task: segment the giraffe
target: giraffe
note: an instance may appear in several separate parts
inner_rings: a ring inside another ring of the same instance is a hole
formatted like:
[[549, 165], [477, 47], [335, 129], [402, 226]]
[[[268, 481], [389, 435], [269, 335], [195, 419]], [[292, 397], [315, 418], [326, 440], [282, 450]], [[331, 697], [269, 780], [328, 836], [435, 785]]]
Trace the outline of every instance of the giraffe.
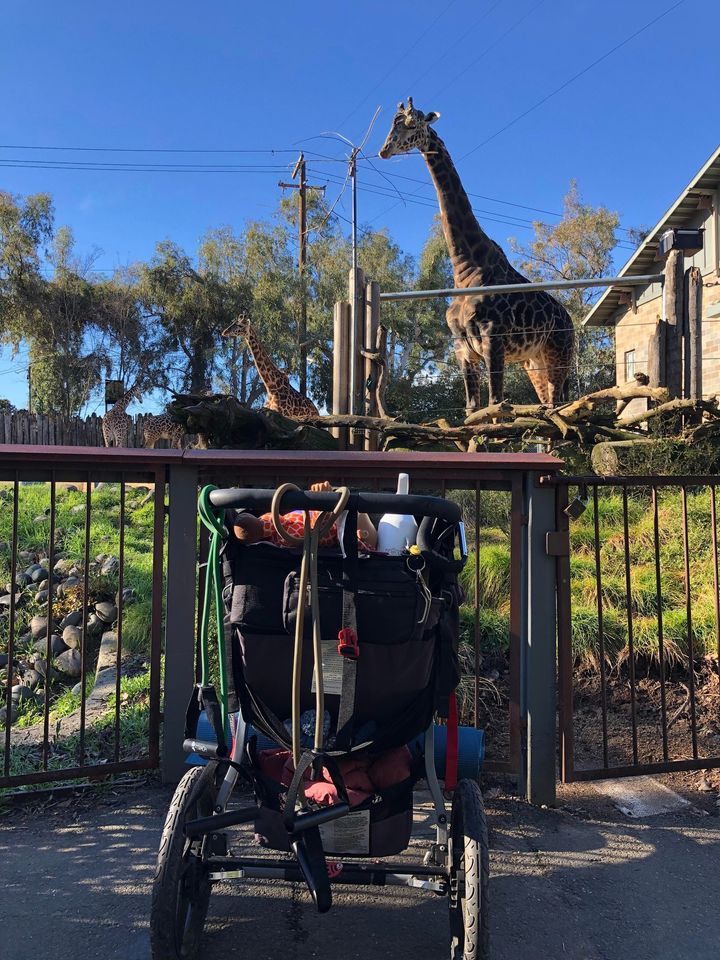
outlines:
[[[454, 299], [446, 314], [446, 320], [455, 340], [455, 352], [464, 380], [468, 416], [480, 406], [479, 364], [484, 363], [489, 382], [490, 404], [503, 400], [504, 368], [505, 362], [522, 362], [541, 404], [552, 406], [562, 399], [574, 352], [574, 330], [570, 316], [560, 303], [544, 291], [530, 290], [526, 293], [474, 295]], [[418, 149], [426, 162], [437, 193], [443, 231], [450, 255], [456, 287], [525, 283], [527, 279], [514, 269], [500, 247], [480, 227], [446, 146], [431, 126], [441, 115], [435, 112], [424, 114], [409, 98], [407, 107], [400, 103], [379, 156], [384, 159]]]
[[126, 413], [127, 406], [135, 399], [140, 399], [139, 383], [137, 382], [121, 396], [103, 417], [101, 426], [105, 446], [128, 447], [129, 431], [131, 419]]
[[267, 395], [265, 407], [286, 417], [297, 420], [307, 420], [319, 415], [317, 408], [311, 400], [300, 393], [292, 386], [286, 373], [278, 369], [263, 347], [247, 315], [241, 314], [221, 335], [229, 337], [244, 337], [251, 353], [259, 375], [265, 387]]
[[[183, 449], [190, 445], [190, 437], [183, 424], [168, 414], [160, 414], [148, 418], [144, 421], [143, 430], [143, 445], [147, 448], [154, 448], [159, 440], [166, 439], [172, 447]], [[199, 443], [198, 446], [207, 446]]]

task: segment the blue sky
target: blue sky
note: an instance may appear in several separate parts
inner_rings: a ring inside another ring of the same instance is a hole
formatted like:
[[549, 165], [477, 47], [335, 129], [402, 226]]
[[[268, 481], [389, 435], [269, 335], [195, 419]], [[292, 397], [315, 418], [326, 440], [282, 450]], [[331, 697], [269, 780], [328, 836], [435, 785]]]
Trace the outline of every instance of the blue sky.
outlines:
[[[306, 149], [311, 182], [327, 182], [328, 198], [336, 197], [345, 168], [323, 158], [344, 156], [342, 143], [319, 136], [334, 129], [357, 143], [377, 106], [383, 108], [365, 149], [373, 153], [381, 146], [397, 101], [411, 94], [417, 107], [442, 113], [437, 129], [454, 156], [467, 189], [492, 199], [473, 198], [484, 228], [501, 243], [531, 236], [524, 221], [558, 211], [570, 178], [577, 178], [585, 200], [619, 210], [623, 225], [653, 224], [717, 145], [720, 138], [715, 118], [720, 82], [720, 60], [712, 43], [702, 43], [704, 23], [716, 35], [717, 0], [688, 0], [507, 129], [501, 129], [668, 8], [677, 0], [502, 0], [417, 0], [293, 3], [126, 1], [121, 5], [4, 0], [0, 42], [0, 85], [4, 92], [0, 142], [0, 188], [21, 194], [47, 190], [54, 196], [58, 224], [72, 225], [80, 252], [100, 248], [97, 268], [105, 270], [151, 255], [156, 241], [170, 237], [192, 250], [207, 228], [271, 215], [299, 148]], [[424, 184], [392, 179], [412, 200], [403, 205], [388, 193], [388, 182], [365, 166], [360, 173], [359, 220], [386, 227], [408, 252], [418, 253], [434, 212], [434, 196], [422, 158], [413, 156], [376, 163], [385, 174], [419, 178]], [[25, 403], [26, 373], [22, 357], [12, 363], [6, 350], [0, 357], [0, 395]], [[74, 165], [94, 163], [225, 166], [208, 172], [68, 169]], [[106, 152], [49, 149], [59, 147], [202, 151], [194, 153]], [[349, 196], [336, 209], [349, 216]]]

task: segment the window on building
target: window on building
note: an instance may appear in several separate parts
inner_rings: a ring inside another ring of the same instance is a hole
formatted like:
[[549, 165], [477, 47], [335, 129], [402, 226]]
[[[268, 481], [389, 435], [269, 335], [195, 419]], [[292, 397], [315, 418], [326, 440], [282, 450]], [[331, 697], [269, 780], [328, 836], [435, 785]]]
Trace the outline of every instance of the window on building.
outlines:
[[624, 352], [625, 382], [629, 381], [633, 379], [635, 375], [635, 349]]

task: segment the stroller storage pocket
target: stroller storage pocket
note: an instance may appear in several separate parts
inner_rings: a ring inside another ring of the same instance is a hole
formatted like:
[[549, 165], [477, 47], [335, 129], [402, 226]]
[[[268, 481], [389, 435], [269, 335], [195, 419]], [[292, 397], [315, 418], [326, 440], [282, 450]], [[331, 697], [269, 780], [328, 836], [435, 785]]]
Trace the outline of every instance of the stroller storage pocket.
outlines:
[[[390, 645], [421, 638], [425, 630], [427, 611], [424, 595], [418, 583], [416, 574], [409, 569], [405, 558], [372, 557], [359, 563], [356, 602], [356, 614], [359, 643]], [[318, 591], [320, 607], [320, 623], [323, 637], [336, 638], [342, 626], [343, 590], [340, 566], [323, 565], [319, 573]], [[292, 635], [295, 631], [298, 601], [299, 573], [292, 570], [285, 579], [283, 602], [283, 621], [285, 629]], [[305, 616], [305, 629], [309, 632], [311, 621], [308, 595]]]

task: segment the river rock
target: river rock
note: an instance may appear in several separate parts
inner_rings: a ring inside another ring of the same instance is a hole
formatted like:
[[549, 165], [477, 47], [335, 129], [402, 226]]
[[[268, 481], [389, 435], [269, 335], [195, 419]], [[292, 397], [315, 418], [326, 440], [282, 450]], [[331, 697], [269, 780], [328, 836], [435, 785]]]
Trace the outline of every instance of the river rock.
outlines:
[[82, 660], [80, 652], [75, 649], [69, 649], [59, 655], [55, 660], [56, 667], [64, 674], [74, 678], [80, 676], [82, 671]]
[[43, 567], [37, 567], [33, 572], [31, 576], [31, 580], [35, 583], [41, 583], [49, 578], [49, 574], [48, 570]]
[[39, 563], [33, 562], [25, 569], [24, 573], [28, 578], [28, 583], [32, 579], [32, 575], [36, 570], [41, 569], [41, 565]]
[[14, 702], [18, 704], [22, 703], [26, 701], [35, 699], [34, 695], [30, 687], [24, 684], [19, 684], [12, 687], [11, 692], [11, 697]]
[[61, 620], [60, 625], [63, 629], [68, 626], [77, 626], [82, 623], [83, 615], [82, 610], [77, 610], [69, 613]]
[[59, 675], [51, 666], [48, 672], [45, 658], [37, 658], [33, 664], [33, 669], [44, 679], [48, 679], [51, 681], [58, 679]]
[[[0, 710], [0, 724], [6, 725], [8, 718], [8, 711], [7, 707], [2, 707]], [[17, 718], [18, 712], [16, 705], [11, 702], [10, 715], [10, 723], [13, 723]]]
[[45, 636], [46, 636], [48, 623], [47, 617], [36, 616], [31, 619], [30, 627], [32, 639], [36, 640]]
[[122, 598], [120, 598], [119, 592], [116, 596], [116, 602], [119, 606], [121, 599], [124, 606], [134, 602], [137, 598], [135, 590], [129, 587], [124, 587], [122, 593]]
[[114, 576], [119, 572], [120, 566], [119, 559], [114, 556], [107, 556], [102, 562], [100, 573], [105, 576]]
[[23, 683], [31, 689], [35, 689], [42, 679], [41, 674], [34, 669], [29, 668], [23, 671]]
[[71, 690], [71, 693], [76, 696], [81, 696], [82, 690], [82, 681], [80, 681], [74, 685]]
[[82, 631], [79, 626], [68, 625], [63, 630], [62, 639], [68, 648], [77, 648], [80, 646], [82, 639]]
[[78, 504], [70, 508], [70, 512], [73, 514], [79, 514], [85, 511], [85, 504]]
[[[66, 650], [67, 646], [59, 635], [53, 633], [50, 638], [51, 652], [51, 656], [57, 656]], [[44, 655], [47, 649], [47, 638], [42, 638], [33, 645], [33, 649], [39, 654]]]
[[[7, 593], [0, 597], [0, 607], [5, 608], [9, 608], [11, 604], [12, 596], [10, 593]], [[18, 592], [15, 595], [15, 604], [18, 605], [22, 599], [22, 593]]]
[[114, 623], [118, 615], [118, 608], [110, 601], [102, 601], [95, 604], [95, 610], [98, 618], [106, 624], [110, 624]]
[[28, 585], [31, 581], [30, 577], [24, 572], [19, 572], [16, 576], [15, 581], [16, 585], [22, 589], [23, 588]]
[[39, 605], [43, 605], [47, 602], [49, 595], [49, 591], [45, 589], [37, 591], [36, 597], [36, 601]]
[[89, 637], [96, 637], [100, 636], [105, 628], [105, 623], [94, 613], [87, 618], [87, 633]]
[[73, 560], [66, 558], [61, 558], [54, 564], [53, 571], [56, 576], [67, 576], [74, 564]]
[[0, 653], [0, 669], [6, 667], [9, 661], [9, 656], [5, 653]]

